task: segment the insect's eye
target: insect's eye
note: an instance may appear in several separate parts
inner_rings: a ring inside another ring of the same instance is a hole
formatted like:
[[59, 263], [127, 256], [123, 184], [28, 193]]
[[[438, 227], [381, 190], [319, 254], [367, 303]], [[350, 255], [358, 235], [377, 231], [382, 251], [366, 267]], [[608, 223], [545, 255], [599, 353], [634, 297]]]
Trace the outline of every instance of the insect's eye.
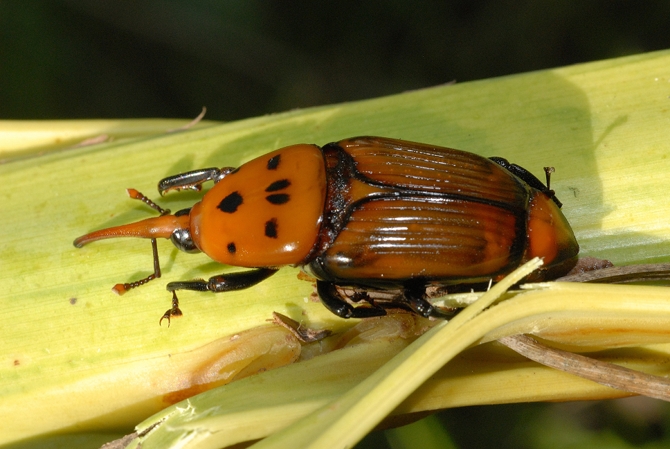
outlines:
[[172, 233], [170, 239], [175, 246], [182, 251], [189, 253], [196, 253], [201, 252], [194, 243], [191, 237], [190, 230], [186, 229], [175, 229]]

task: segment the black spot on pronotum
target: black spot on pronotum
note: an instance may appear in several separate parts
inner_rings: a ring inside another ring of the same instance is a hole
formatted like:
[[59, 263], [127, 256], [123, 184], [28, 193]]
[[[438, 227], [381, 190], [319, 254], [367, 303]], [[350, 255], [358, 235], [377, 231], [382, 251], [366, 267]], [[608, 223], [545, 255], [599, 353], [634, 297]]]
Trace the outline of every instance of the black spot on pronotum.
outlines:
[[277, 220], [276, 218], [272, 218], [272, 219], [266, 222], [265, 225], [265, 235], [270, 238], [277, 238]]
[[271, 204], [278, 205], [284, 204], [289, 201], [289, 195], [287, 194], [271, 194], [266, 197], [267, 201], [269, 201]]
[[223, 212], [228, 213], [234, 213], [237, 209], [243, 202], [242, 196], [236, 191], [227, 196], [221, 201], [217, 207]]
[[236, 251], [236, 247], [235, 243], [232, 242], [227, 245], [227, 250], [230, 252], [228, 253], [234, 254]]
[[267, 167], [268, 170], [276, 170], [280, 162], [280, 155], [276, 155], [268, 160]]
[[267, 192], [272, 192], [284, 189], [290, 186], [290, 181], [286, 179], [282, 179], [274, 182], [269, 185], [265, 190]]

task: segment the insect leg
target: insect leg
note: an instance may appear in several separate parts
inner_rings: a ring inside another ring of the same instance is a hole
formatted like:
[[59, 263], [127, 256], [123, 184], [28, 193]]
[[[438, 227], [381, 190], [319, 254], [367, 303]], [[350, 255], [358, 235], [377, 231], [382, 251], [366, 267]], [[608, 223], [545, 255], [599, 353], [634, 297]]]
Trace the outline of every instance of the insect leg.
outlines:
[[167, 285], [167, 291], [184, 290], [222, 292], [239, 290], [248, 288], [261, 282], [277, 272], [279, 269], [269, 268], [258, 269], [234, 273], [223, 274], [211, 277], [208, 281], [203, 280], [183, 281], [170, 282]]
[[211, 181], [218, 182], [235, 169], [231, 167], [213, 168], [200, 169], [187, 172], [168, 177], [161, 180], [158, 185], [158, 189], [161, 195], [171, 190], [191, 190], [200, 191], [204, 182]]
[[220, 292], [232, 291], [245, 289], [261, 282], [277, 272], [279, 269], [267, 268], [262, 268], [254, 270], [220, 275], [211, 277], [208, 281], [203, 280], [181, 281], [171, 282], [167, 284], [166, 288], [173, 293], [172, 304], [171, 309], [167, 310], [160, 321], [167, 319], [169, 324], [171, 317], [179, 316], [183, 315], [178, 306], [178, 299], [176, 294], [176, 290], [186, 290]]
[[168, 327], [170, 326], [171, 318], [174, 317], [178, 317], [183, 315], [182, 311], [179, 308], [179, 301], [175, 291], [173, 291], [172, 303], [172, 307], [166, 311], [159, 321], [159, 326], [161, 325], [163, 320], [167, 319], [168, 323]]
[[507, 170], [531, 186], [546, 194], [557, 204], [559, 208], [562, 207], [562, 203], [556, 198], [554, 191], [550, 189], [549, 185], [550, 177], [550, 172], [554, 171], [553, 167], [545, 167], [545, 171], [547, 182], [546, 186], [536, 177], [526, 169], [516, 164], [511, 163], [506, 159], [499, 157], [490, 157], [489, 159]]
[[432, 305], [427, 301], [423, 298], [419, 297], [407, 297], [407, 300], [410, 307], [414, 312], [426, 318], [433, 315], [434, 311], [435, 311]]
[[426, 299], [426, 289], [425, 282], [420, 280], [407, 282], [403, 291], [402, 300], [416, 313], [424, 317], [428, 317], [434, 314], [434, 308]]
[[334, 314], [343, 318], [365, 318], [386, 315], [386, 310], [379, 307], [354, 307], [345, 301], [343, 297], [339, 293], [335, 284], [331, 282], [317, 280], [317, 292], [323, 305]]
[[405, 288], [403, 294], [404, 300], [412, 311], [426, 318], [431, 317], [445, 319], [452, 317], [455, 313], [446, 313], [431, 304], [426, 298], [427, 297], [425, 284], [421, 282], [409, 283]]

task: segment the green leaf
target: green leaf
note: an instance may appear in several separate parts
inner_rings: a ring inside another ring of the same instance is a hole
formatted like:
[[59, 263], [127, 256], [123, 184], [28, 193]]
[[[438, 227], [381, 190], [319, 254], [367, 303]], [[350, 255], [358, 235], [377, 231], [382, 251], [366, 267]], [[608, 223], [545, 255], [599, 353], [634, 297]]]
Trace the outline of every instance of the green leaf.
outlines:
[[[252, 289], [219, 295], [194, 293], [181, 295], [183, 318], [160, 328], [157, 321], [170, 304], [170, 295], [164, 290], [165, 281], [205, 277], [229, 270], [200, 255], [178, 254], [168, 242], [159, 242], [164, 277], [118, 298], [109, 291], [115, 283], [132, 281], [152, 272], [149, 241], [123, 240], [97, 242], [79, 250], [72, 246], [73, 239], [91, 230], [141, 219], [153, 212], [126, 197], [123, 189], [133, 187], [154, 198], [156, 182], [165, 176], [200, 167], [233, 166], [282, 146], [303, 142], [322, 144], [357, 135], [378, 135], [453, 147], [484, 155], [505, 157], [541, 177], [543, 165], [556, 167], [552, 182], [585, 255], [607, 258], [619, 264], [670, 260], [670, 233], [666, 193], [669, 168], [670, 55], [668, 51], [476, 82], [443, 86], [372, 100], [296, 111], [224, 124], [205, 123], [185, 132], [155, 133], [161, 122], [152, 122], [146, 133], [141, 122], [0, 122], [1, 179], [0, 202], [5, 222], [0, 264], [3, 293], [0, 297], [4, 318], [0, 351], [5, 362], [0, 369], [0, 420], [14, 424], [0, 435], [0, 444], [27, 438], [44, 438], [51, 432], [130, 431], [133, 425], [170, 403], [171, 394], [188, 385], [199, 363], [216, 358], [213, 342], [229, 340], [232, 335], [264, 325], [276, 310], [308, 326], [342, 332], [355, 323], [336, 318], [311, 299], [313, 285], [297, 278], [298, 269], [284, 268], [278, 275]], [[174, 210], [191, 205], [199, 195], [187, 193], [166, 195], [159, 203]], [[78, 147], [72, 141], [104, 135], [109, 138], [105, 143]], [[260, 379], [251, 390], [261, 395], [269, 393]], [[28, 149], [17, 144], [17, 134], [33, 144]], [[309, 393], [320, 401], [328, 395], [317, 389]], [[330, 380], [313, 380], [328, 391]], [[163, 129], [176, 128], [175, 121], [167, 121]], [[493, 371], [499, 365], [481, 362]], [[584, 390], [574, 389], [574, 397], [580, 397]], [[529, 399], [537, 393], [528, 388]], [[468, 403], [483, 403], [480, 397]]]

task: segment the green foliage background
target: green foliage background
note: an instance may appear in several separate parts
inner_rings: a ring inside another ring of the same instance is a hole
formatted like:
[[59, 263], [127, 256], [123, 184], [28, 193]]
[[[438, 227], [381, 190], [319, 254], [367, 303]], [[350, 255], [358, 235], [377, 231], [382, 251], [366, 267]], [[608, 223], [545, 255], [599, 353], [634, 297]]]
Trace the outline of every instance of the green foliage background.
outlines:
[[208, 107], [209, 120], [233, 120], [292, 109], [382, 96], [454, 81], [461, 82], [670, 48], [670, 35], [667, 31], [670, 3], [656, 0], [641, 2], [604, 0], [581, 2], [558, 0], [547, 2], [521, 1], [365, 1], [341, 0], [315, 3], [307, 0], [289, 1], [140, 0], [120, 3], [85, 0], [0, 1], [0, 119], [36, 119], [166, 117], [186, 118], [197, 115], [203, 105]]

